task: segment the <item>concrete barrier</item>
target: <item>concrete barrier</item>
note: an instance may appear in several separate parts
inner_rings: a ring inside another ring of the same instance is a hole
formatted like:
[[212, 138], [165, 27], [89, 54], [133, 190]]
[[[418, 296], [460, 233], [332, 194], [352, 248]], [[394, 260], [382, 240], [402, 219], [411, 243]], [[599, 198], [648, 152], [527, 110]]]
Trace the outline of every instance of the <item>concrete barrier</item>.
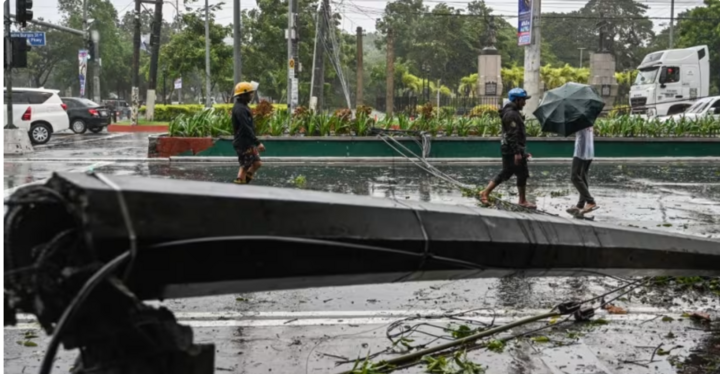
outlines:
[[[312, 158], [355, 159], [362, 158], [377, 159], [402, 157], [382, 140], [375, 137], [287, 137], [260, 137], [261, 141], [265, 144], [267, 151], [261, 155], [265, 158]], [[600, 158], [683, 158], [720, 157], [720, 138], [595, 138], [595, 157]], [[237, 157], [230, 137], [213, 138], [176, 138], [159, 135], [150, 135], [148, 157], [172, 157], [179, 156], [213, 158]], [[428, 159], [500, 159], [500, 139], [481, 137], [441, 137], [431, 139]], [[528, 138], [527, 151], [531, 153], [534, 159], [564, 158], [571, 159], [574, 151], [574, 138]], [[423, 154], [416, 139], [399, 137], [396, 139], [416, 155]]]

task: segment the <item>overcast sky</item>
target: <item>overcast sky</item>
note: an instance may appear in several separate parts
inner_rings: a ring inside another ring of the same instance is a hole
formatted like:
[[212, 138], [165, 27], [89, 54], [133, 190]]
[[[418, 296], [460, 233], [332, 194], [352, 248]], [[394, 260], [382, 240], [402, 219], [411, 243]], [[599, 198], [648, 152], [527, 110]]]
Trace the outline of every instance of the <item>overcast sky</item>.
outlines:
[[[354, 32], [359, 25], [367, 32], [375, 31], [375, 20], [381, 17], [387, 1], [383, 0], [331, 0], [331, 7], [343, 15], [342, 27], [349, 32]], [[56, 0], [34, 0], [33, 8], [36, 19], [41, 17], [50, 22], [58, 22], [62, 16], [58, 13]], [[542, 4], [542, 12], [567, 12], [579, 9], [586, 4], [588, 0], [545, 0]], [[647, 0], [641, 2], [649, 6], [648, 17], [670, 17], [670, 6], [671, 0]], [[517, 3], [506, 0], [487, 0], [486, 2], [497, 14], [507, 16], [517, 16]], [[684, 10], [704, 5], [702, 0], [675, 0], [675, 9], [676, 15]], [[464, 8], [472, 0], [450, 0], [446, 1], [434, 0], [425, 0], [426, 5], [432, 7], [443, 2], [457, 8]], [[111, 0], [121, 15], [134, 9], [134, 0]], [[228, 0], [221, 15], [217, 18], [220, 23], [227, 24], [232, 23], [232, 4]], [[165, 19], [172, 20], [175, 14], [175, 7], [166, 3], [164, 10]], [[241, 0], [241, 9], [251, 9], [256, 7], [256, 0]], [[655, 28], [658, 32], [669, 20], [654, 20]], [[196, 9], [204, 6], [204, 2], [197, 2], [190, 5]], [[182, 13], [184, 10], [183, 0], [178, 0]], [[509, 18], [508, 21], [512, 24], [516, 24], [517, 18]], [[211, 4], [216, 4], [221, 0], [209, 0]], [[145, 7], [151, 8], [146, 3]]]

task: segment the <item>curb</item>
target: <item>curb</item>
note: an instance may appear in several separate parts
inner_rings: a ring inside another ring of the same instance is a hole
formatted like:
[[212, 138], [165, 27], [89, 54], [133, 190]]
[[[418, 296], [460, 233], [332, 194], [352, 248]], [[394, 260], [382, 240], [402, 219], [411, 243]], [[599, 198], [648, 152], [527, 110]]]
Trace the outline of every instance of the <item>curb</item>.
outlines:
[[[6, 157], [5, 162], [73, 162], [77, 163], [92, 162], [114, 162], [118, 163], [127, 162], [170, 163], [237, 163], [237, 157], [208, 157], [175, 156], [171, 157], [151, 157], [101, 158], [22, 158]], [[262, 162], [269, 164], [356, 164], [361, 162], [367, 164], [414, 164], [410, 160], [399, 157], [269, 157], [263, 157]], [[686, 163], [720, 163], [720, 157], [663, 157], [661, 158], [595, 158], [592, 162], [599, 163], [664, 164], [681, 162]], [[488, 164], [500, 164], [502, 159], [496, 158], [440, 158], [434, 159], [430, 158], [425, 160], [431, 164], [477, 165]], [[531, 160], [531, 164], [550, 164], [554, 163], [565, 164], [572, 162], [572, 158], [537, 158]]]
[[168, 125], [139, 125], [135, 126], [129, 125], [120, 125], [114, 124], [107, 126], [107, 132], [134, 133], [164, 133], [168, 132]]
[[[327, 164], [354, 164], [358, 163], [383, 164], [395, 164], [400, 163], [411, 164], [415, 162], [401, 157], [262, 157], [263, 163], [293, 163], [312, 164], [316, 163]], [[604, 163], [616, 163], [620, 162], [631, 163], [657, 163], [680, 162], [705, 163], [715, 163], [720, 162], [720, 157], [663, 157], [661, 158], [595, 158], [593, 162]], [[499, 164], [503, 161], [499, 158], [429, 158], [425, 160], [431, 164]], [[171, 163], [237, 163], [237, 157], [205, 157], [183, 156], [173, 156], [168, 158]], [[572, 157], [566, 158], [540, 158], [532, 159], [530, 163], [572, 163]]]

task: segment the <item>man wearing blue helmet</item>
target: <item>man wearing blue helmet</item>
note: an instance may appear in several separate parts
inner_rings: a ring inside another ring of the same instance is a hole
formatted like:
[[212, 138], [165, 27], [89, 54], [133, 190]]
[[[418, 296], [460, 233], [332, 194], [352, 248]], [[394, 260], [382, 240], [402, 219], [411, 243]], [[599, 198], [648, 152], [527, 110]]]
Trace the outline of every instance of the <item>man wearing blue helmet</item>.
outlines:
[[480, 193], [480, 199], [483, 204], [489, 204], [489, 195], [498, 185], [508, 180], [515, 174], [517, 182], [519, 200], [519, 205], [533, 209], [537, 207], [526, 200], [526, 185], [529, 174], [527, 162], [526, 143], [526, 132], [525, 128], [524, 117], [521, 112], [526, 104], [526, 100], [531, 97], [523, 88], [514, 88], [509, 91], [509, 98], [510, 102], [503, 107], [500, 111], [502, 122], [502, 134], [501, 147], [503, 170], [488, 184], [487, 188]]

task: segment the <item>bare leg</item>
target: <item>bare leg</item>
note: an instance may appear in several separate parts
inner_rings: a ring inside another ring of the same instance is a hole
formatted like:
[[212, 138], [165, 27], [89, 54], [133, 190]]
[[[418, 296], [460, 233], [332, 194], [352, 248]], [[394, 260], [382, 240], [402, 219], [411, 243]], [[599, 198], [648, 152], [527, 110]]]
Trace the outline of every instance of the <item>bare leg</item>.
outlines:
[[527, 201], [526, 196], [526, 186], [519, 186], [517, 187], [518, 189], [519, 201], [518, 205], [531, 209], [535, 209], [536, 207], [535, 205]]
[[480, 199], [483, 204], [487, 204], [488, 202], [489, 196], [492, 191], [499, 185], [494, 182], [496, 181], [490, 181], [486, 188], [482, 191], [480, 193]]

